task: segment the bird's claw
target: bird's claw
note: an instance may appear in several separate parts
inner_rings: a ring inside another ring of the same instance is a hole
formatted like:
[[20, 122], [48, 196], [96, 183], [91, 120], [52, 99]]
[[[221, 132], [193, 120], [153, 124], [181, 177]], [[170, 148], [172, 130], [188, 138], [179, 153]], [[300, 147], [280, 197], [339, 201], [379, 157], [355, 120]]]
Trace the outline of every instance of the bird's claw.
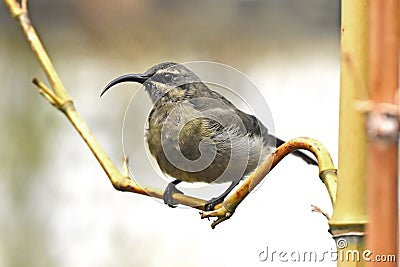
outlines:
[[178, 193], [183, 194], [183, 192], [177, 189], [175, 185], [173, 183], [169, 183], [166, 188], [163, 195], [163, 199], [165, 204], [172, 208], [176, 208], [177, 207], [177, 203], [176, 202], [173, 198], [173, 194]]
[[205, 203], [204, 210], [207, 211], [213, 211], [216, 205], [223, 202], [224, 198], [216, 197], [214, 198], [213, 198], [209, 200]]

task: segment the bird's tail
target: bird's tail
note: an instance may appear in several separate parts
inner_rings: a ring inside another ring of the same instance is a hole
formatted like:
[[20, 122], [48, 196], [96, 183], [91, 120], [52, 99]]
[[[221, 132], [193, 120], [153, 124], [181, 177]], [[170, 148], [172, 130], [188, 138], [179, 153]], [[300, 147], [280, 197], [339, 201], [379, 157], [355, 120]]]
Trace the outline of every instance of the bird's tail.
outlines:
[[[302, 159], [307, 163], [311, 165], [315, 165], [318, 166], [318, 165], [317, 161], [312, 158], [304, 153], [300, 151], [297, 150], [290, 153]], [[270, 135], [271, 137], [275, 138], [276, 142], [276, 147], [278, 147], [285, 143], [284, 141], [274, 136]]]

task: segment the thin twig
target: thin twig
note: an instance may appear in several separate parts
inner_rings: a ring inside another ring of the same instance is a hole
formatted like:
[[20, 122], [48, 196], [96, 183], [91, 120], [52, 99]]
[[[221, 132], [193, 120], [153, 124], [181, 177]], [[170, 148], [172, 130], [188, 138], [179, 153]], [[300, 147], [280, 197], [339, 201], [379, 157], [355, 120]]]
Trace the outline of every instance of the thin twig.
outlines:
[[54, 106], [58, 108], [60, 108], [62, 104], [62, 101], [54, 94], [52, 90], [47, 87], [44, 83], [40, 82], [37, 78], [33, 78], [32, 82], [39, 88], [39, 93], [44, 97]]
[[312, 210], [310, 211], [319, 213], [322, 214], [328, 221], [330, 218], [329, 214], [323, 211], [322, 209], [315, 205], [311, 205], [312, 209]]

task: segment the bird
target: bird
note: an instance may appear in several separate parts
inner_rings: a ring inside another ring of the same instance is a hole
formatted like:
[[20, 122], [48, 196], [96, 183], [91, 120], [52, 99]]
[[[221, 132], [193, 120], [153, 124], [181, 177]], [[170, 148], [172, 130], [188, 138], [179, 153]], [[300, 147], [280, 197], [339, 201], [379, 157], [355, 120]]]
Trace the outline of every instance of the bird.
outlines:
[[[142, 84], [152, 103], [152, 108], [148, 116], [147, 127], [145, 134], [149, 151], [156, 160], [159, 167], [164, 174], [175, 179], [165, 187], [163, 197], [164, 203], [171, 207], [178, 206], [171, 195], [175, 193], [184, 193], [175, 187], [182, 182], [195, 183], [199, 182], [208, 183], [230, 183], [229, 187], [221, 194], [207, 201], [203, 209], [208, 211], [213, 210], [216, 205], [222, 202], [238, 183], [256, 169], [259, 164], [276, 148], [285, 142], [269, 133], [268, 129], [258, 118], [239, 109], [230, 101], [219, 93], [211, 89], [192, 71], [183, 64], [172, 62], [163, 62], [152, 67], [142, 74], [128, 74], [117, 77], [107, 84], [101, 93], [100, 97], [112, 87], [122, 82], [134, 82]], [[311, 165], [318, 165], [316, 161], [301, 151], [295, 151], [291, 153]]]

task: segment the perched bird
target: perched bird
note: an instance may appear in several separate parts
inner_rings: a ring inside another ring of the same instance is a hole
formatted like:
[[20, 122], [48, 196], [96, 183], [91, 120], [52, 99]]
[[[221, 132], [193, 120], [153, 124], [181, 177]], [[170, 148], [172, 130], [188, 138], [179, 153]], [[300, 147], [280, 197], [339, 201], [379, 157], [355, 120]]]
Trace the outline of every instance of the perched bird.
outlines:
[[[122, 82], [136, 82], [142, 84], [147, 92], [152, 102], [153, 106], [148, 118], [148, 128], [145, 134], [149, 150], [156, 160], [162, 172], [175, 178], [174, 182], [169, 183], [164, 192], [164, 202], [171, 207], [176, 207], [172, 197], [173, 193], [183, 193], [175, 187], [181, 182], [231, 183], [228, 189], [219, 196], [211, 199], [206, 203], [205, 210], [212, 210], [216, 204], [221, 203], [234, 187], [248, 174], [255, 170], [261, 161], [276, 147], [285, 142], [268, 133], [268, 129], [254, 116], [237, 109], [230, 101], [220, 94], [212, 90], [193, 72], [181, 64], [170, 62], [165, 62], [152, 67], [143, 74], [129, 74], [118, 77], [109, 83], [103, 90], [101, 96], [113, 86]], [[296, 151], [292, 154], [301, 158], [309, 164], [317, 165], [316, 161], [300, 151]]]

